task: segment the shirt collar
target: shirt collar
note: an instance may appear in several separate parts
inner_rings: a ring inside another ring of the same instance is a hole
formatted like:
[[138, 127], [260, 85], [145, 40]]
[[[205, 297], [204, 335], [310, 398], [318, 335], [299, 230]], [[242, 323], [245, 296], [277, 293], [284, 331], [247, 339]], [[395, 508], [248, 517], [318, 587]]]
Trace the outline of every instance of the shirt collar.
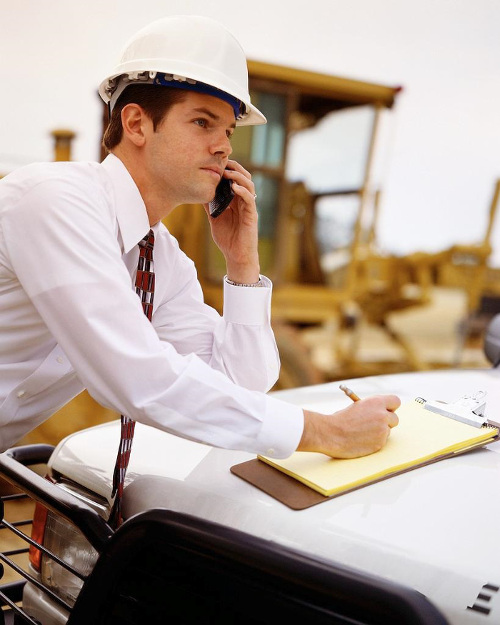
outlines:
[[141, 195], [135, 183], [127, 169], [121, 160], [113, 154], [109, 154], [102, 163], [102, 166], [110, 178], [113, 188], [116, 206], [115, 207], [118, 225], [123, 243], [124, 253], [129, 252], [148, 232], [150, 228], [147, 210]]

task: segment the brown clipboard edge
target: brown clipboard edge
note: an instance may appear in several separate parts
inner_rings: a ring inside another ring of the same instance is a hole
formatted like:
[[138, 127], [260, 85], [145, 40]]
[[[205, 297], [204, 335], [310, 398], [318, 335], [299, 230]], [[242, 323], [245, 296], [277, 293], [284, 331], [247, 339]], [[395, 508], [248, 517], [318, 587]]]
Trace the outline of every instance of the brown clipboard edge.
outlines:
[[[235, 475], [256, 487], [293, 510], [302, 510], [376, 483], [380, 482], [430, 464], [478, 449], [500, 439], [500, 432], [489, 440], [480, 442], [461, 450], [444, 454], [427, 461], [389, 474], [330, 496], [325, 496], [305, 484], [257, 458], [232, 466], [229, 470]], [[489, 421], [489, 425], [500, 427], [496, 424]]]

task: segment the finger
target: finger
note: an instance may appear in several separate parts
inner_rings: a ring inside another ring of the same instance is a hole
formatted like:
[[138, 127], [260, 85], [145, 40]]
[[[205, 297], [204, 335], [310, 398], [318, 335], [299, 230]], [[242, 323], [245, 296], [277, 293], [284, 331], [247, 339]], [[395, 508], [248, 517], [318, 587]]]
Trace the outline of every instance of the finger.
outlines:
[[234, 180], [233, 183], [232, 188], [235, 194], [242, 198], [247, 204], [250, 204], [255, 206], [256, 194], [255, 194], [253, 185], [252, 183], [251, 188], [247, 188], [247, 187], [237, 183]]
[[228, 179], [232, 180], [234, 188], [235, 183], [236, 184], [244, 188], [255, 198], [255, 187], [253, 182], [251, 178], [247, 178], [243, 173], [237, 172], [233, 170], [226, 170], [225, 175]]
[[380, 409], [384, 409], [392, 412], [398, 409], [401, 405], [401, 401], [399, 397], [395, 395], [373, 395], [375, 396], [368, 397], [357, 402], [356, 401], [354, 405], [358, 404], [360, 406], [364, 405], [374, 407], [376, 406]]
[[231, 164], [234, 168], [227, 168], [224, 173], [225, 177], [242, 186], [246, 188], [252, 195], [255, 200], [256, 195], [255, 192], [255, 186], [252, 180], [251, 174], [242, 166], [238, 162], [234, 161], [230, 161], [227, 165]]
[[386, 395], [385, 398], [386, 406], [387, 410], [391, 411], [395, 411], [396, 410], [400, 407], [401, 403], [401, 401], [399, 397], [395, 395]]
[[251, 173], [247, 170], [239, 163], [236, 161], [232, 160], [228, 160], [226, 167], [229, 171], [233, 171], [238, 172], [244, 175], [246, 178], [251, 179]]
[[389, 411], [388, 414], [388, 425], [391, 429], [399, 424], [399, 419], [396, 413]]

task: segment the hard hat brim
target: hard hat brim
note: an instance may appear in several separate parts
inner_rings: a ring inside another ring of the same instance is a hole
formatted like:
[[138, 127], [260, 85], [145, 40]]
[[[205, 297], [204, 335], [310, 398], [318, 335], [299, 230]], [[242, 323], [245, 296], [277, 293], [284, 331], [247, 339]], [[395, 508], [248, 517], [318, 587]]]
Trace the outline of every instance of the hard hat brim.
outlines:
[[[243, 101], [245, 112], [242, 117], [236, 119], [236, 126], [259, 125], [267, 124], [267, 120], [263, 113], [256, 107], [248, 101]], [[107, 78], [99, 85], [98, 92], [100, 97], [106, 104], [110, 103], [111, 99], [109, 95], [109, 87], [111, 82], [120, 78], [121, 74], [116, 74]], [[135, 82], [131, 80], [130, 85], [135, 84], [149, 84], [144, 81]], [[235, 94], [229, 94], [233, 96]]]

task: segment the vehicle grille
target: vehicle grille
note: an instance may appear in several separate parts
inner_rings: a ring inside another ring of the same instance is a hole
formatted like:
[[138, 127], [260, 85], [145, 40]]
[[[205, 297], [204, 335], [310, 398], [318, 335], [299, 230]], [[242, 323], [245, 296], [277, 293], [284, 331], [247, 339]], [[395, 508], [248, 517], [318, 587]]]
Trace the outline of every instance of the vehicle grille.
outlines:
[[[28, 468], [37, 465], [37, 469], [47, 463], [54, 448], [48, 445], [32, 445], [24, 447], [17, 447], [0, 454], [0, 584], [0, 605], [4, 611], [4, 616], [14, 614], [15, 625], [27, 623], [39, 625], [38, 621], [24, 611], [21, 604], [24, 585], [28, 582], [40, 590], [52, 601], [70, 614], [72, 607], [50, 589], [42, 584], [36, 571], [30, 566], [28, 556], [30, 548], [40, 550], [43, 554], [83, 581], [87, 578], [30, 536], [36, 501], [70, 522], [74, 522], [93, 546], [99, 551], [112, 533], [111, 529], [97, 513], [67, 492], [46, 480], [37, 472]], [[75, 523], [78, 518], [82, 523]]]

